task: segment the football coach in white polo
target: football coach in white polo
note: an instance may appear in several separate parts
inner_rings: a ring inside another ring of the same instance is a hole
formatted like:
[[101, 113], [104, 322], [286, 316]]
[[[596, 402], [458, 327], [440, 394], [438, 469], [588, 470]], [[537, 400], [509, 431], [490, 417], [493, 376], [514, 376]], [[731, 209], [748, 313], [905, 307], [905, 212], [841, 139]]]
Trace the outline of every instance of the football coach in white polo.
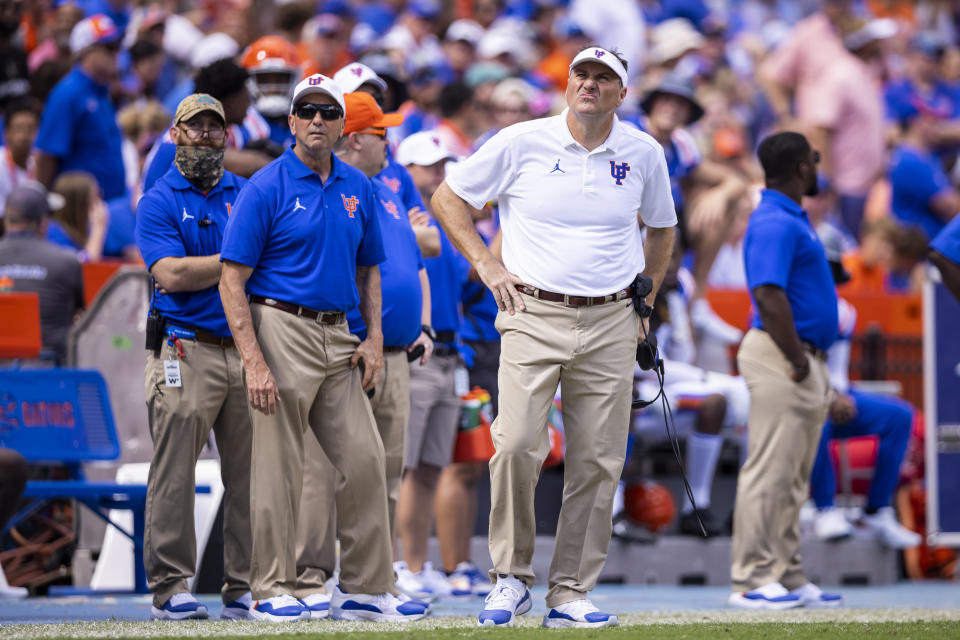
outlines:
[[[582, 50], [571, 63], [566, 98], [568, 108], [558, 116], [521, 123], [503, 129], [449, 174], [432, 199], [433, 211], [453, 242], [470, 261], [501, 307], [495, 324], [503, 339], [499, 375], [499, 415], [492, 428], [495, 453], [490, 462], [491, 487], [490, 546], [495, 584], [477, 621], [482, 625], [511, 625], [515, 616], [529, 611], [535, 529], [534, 490], [549, 446], [545, 418], [559, 382], [566, 443], [564, 492], [549, 577], [544, 627], [591, 627], [618, 625], [617, 615], [599, 611], [587, 598], [604, 564], [611, 535], [612, 501], [624, 460], [630, 411], [632, 376], [641, 323], [631, 304], [634, 277], [640, 272], [653, 279], [653, 301], [672, 251], [676, 218], [663, 151], [652, 137], [620, 122], [614, 113], [626, 97], [627, 67], [616, 53], [594, 46]], [[469, 210], [498, 200], [503, 232], [502, 263], [491, 253], [473, 228]], [[645, 244], [641, 236], [641, 225], [647, 227]]]

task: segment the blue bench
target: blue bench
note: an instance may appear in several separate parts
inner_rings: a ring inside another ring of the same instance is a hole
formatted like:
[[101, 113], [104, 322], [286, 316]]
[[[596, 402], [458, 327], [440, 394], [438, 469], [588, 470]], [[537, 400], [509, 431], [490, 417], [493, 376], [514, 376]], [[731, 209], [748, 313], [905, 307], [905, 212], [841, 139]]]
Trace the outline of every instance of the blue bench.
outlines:
[[[143, 560], [144, 518], [147, 486], [85, 481], [82, 465], [87, 462], [117, 460], [120, 456], [120, 449], [106, 385], [100, 373], [92, 370], [49, 369], [45, 370], [0, 370], [0, 446], [18, 451], [31, 463], [66, 465], [70, 479], [28, 482], [24, 494], [30, 503], [11, 519], [5, 530], [16, 525], [41, 508], [48, 500], [62, 498], [77, 500], [132, 541], [134, 549], [134, 588], [137, 593], [148, 593]], [[133, 513], [133, 531], [129, 531], [110, 518], [110, 509], [129, 510]], [[210, 493], [210, 487], [197, 487], [197, 493]]]

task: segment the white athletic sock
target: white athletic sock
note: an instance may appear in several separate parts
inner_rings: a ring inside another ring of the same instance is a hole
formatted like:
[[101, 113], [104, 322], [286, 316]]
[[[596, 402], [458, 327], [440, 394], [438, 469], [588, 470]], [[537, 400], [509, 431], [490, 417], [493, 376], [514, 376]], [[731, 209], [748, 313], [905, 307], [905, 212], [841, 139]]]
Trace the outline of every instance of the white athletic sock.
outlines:
[[[687, 456], [686, 465], [686, 471], [696, 505], [700, 509], [707, 509], [710, 505], [711, 488], [723, 440], [721, 436], [704, 434], [693, 432], [687, 439], [686, 452]], [[682, 512], [686, 514], [692, 512], [693, 506], [685, 495]]]
[[621, 479], [618, 483], [613, 502], [613, 507], [612, 514], [615, 515], [624, 510], [624, 499], [625, 483]]

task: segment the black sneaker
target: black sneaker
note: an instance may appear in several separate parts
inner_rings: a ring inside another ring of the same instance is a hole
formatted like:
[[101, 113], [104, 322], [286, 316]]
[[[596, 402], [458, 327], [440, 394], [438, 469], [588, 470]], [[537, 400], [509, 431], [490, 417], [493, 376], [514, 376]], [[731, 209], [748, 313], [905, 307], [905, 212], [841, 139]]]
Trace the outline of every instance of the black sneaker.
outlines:
[[723, 527], [717, 522], [709, 511], [701, 509], [697, 509], [681, 516], [678, 525], [678, 534], [685, 535], [703, 537], [703, 533], [697, 518], [698, 513], [707, 537], [715, 537], [724, 534]]
[[612, 534], [613, 538], [629, 543], [650, 544], [654, 543], [658, 536], [645, 527], [630, 522], [625, 513], [621, 512], [613, 516], [613, 527]]

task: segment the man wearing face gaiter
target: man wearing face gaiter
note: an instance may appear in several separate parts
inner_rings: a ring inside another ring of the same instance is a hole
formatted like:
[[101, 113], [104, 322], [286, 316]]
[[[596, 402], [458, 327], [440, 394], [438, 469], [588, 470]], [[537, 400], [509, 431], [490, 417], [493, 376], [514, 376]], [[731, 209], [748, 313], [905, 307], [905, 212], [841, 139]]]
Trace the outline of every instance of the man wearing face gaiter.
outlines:
[[222, 169], [226, 135], [224, 111], [220, 102], [207, 94], [192, 94], [181, 101], [170, 132], [176, 147], [175, 164], [155, 183], [138, 204], [136, 242], [156, 284], [147, 324], [147, 359], [145, 371], [145, 393], [154, 452], [148, 479], [144, 563], [153, 597], [152, 618], [174, 620], [208, 617], [208, 609], [191, 595], [188, 583], [196, 568], [194, 520], [195, 465], [212, 427], [221, 459], [221, 475], [224, 486], [224, 553], [223, 618], [246, 619], [249, 611], [250, 523], [250, 469], [252, 433], [240, 360], [225, 317], [218, 289], [223, 231], [244, 180]]

